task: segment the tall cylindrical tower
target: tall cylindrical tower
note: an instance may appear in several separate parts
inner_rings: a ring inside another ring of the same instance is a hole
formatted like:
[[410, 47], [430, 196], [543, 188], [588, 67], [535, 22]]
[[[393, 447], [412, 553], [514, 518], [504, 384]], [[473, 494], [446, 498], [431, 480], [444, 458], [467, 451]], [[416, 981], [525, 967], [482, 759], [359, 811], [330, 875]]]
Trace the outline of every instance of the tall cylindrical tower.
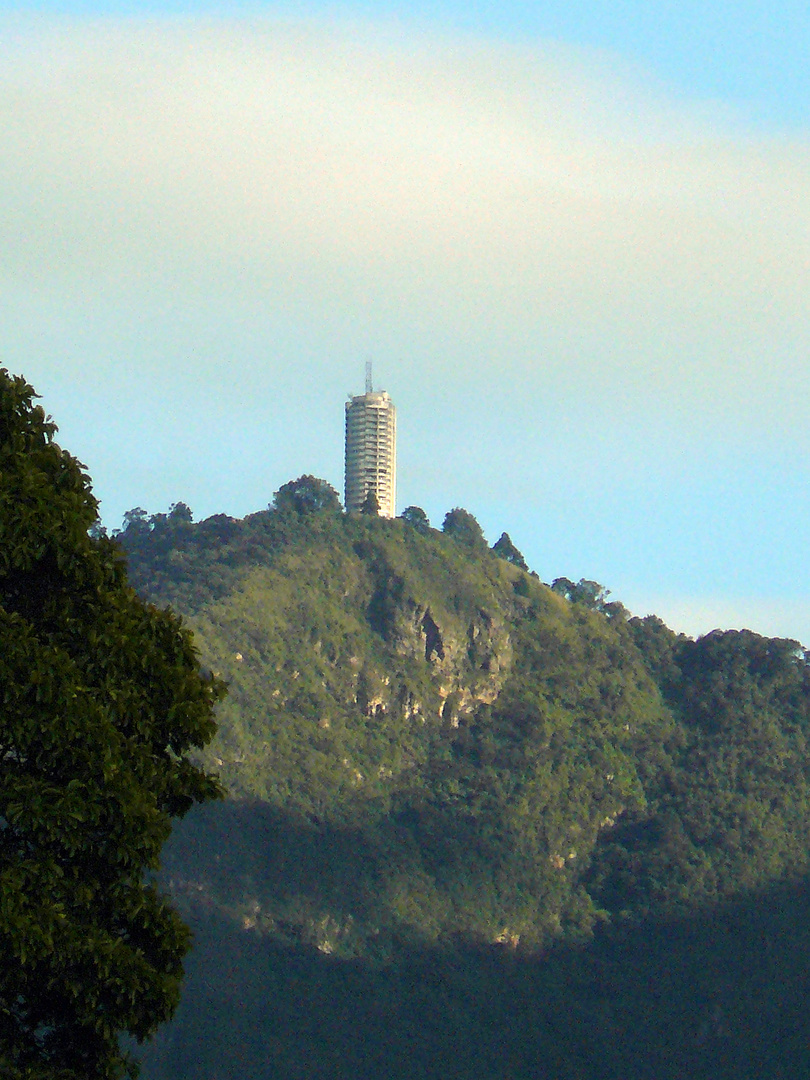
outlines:
[[384, 391], [373, 392], [367, 385], [367, 393], [352, 397], [346, 403], [345, 454], [345, 507], [348, 512], [360, 512], [369, 493], [373, 493], [377, 499], [380, 516], [392, 518], [396, 515], [396, 411], [390, 396]]

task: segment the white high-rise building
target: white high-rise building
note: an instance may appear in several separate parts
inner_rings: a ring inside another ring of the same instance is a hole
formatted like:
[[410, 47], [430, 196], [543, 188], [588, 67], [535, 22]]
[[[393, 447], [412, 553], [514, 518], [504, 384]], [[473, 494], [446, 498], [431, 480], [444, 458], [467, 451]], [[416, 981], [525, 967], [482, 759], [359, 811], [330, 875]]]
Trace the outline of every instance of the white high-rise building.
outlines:
[[345, 507], [348, 512], [360, 512], [367, 497], [372, 492], [376, 495], [380, 516], [391, 518], [396, 516], [396, 411], [390, 396], [384, 391], [373, 392], [369, 367], [367, 371], [365, 394], [351, 397], [346, 403], [345, 452]]

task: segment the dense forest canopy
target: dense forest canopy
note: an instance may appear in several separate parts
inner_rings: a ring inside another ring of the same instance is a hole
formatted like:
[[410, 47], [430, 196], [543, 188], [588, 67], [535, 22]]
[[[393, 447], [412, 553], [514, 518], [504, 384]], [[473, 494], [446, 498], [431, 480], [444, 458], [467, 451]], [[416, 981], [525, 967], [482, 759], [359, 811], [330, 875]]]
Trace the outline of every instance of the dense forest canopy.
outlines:
[[[185, 613], [206, 664], [230, 684], [219, 711], [220, 733], [199, 761], [220, 774], [231, 798], [184, 821], [168, 851], [163, 875], [199, 933], [187, 1009], [156, 1045], [147, 1077], [193, 1077], [200, 1052], [213, 1076], [232, 1076], [223, 1062], [240, 1038], [240, 1075], [309, 1076], [482, 1076], [523, 1077], [578, 1080], [804, 1076], [803, 1014], [793, 1008], [806, 968], [775, 942], [804, 941], [810, 822], [810, 666], [800, 644], [743, 631], [716, 631], [696, 641], [674, 633], [655, 617], [634, 618], [593, 580], [540, 582], [505, 532], [490, 549], [471, 513], [455, 507], [436, 531], [418, 506], [394, 520], [342, 513], [334, 490], [311, 476], [282, 487], [269, 508], [239, 521], [220, 515], [195, 524], [182, 503], [165, 515], [129, 514], [122, 536], [134, 582], [147, 598]], [[248, 1027], [216, 989], [222, 948], [227, 951]], [[406, 1016], [417, 1022], [425, 1052], [418, 1069], [403, 1047], [415, 1038]], [[752, 964], [769, 1022], [749, 995]], [[194, 1017], [222, 1015], [214, 1034]]]

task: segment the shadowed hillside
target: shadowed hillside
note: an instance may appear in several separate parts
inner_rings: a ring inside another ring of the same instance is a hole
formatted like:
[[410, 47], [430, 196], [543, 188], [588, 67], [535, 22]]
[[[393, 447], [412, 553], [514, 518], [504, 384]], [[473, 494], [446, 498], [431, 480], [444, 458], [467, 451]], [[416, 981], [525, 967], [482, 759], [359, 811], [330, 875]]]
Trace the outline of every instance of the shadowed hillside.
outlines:
[[415, 947], [396, 964], [378, 965], [326, 956], [316, 949], [278, 945], [270, 938], [199, 910], [193, 924], [197, 944], [187, 964], [187, 986], [176, 1022], [162, 1030], [146, 1055], [146, 1080], [312, 1080], [400, 1080], [482, 1080], [800, 1080], [810, 1074], [810, 1044], [807, 1039], [810, 894], [806, 885], [776, 887], [712, 914], [600, 933], [587, 947], [559, 946], [540, 958], [501, 949]]

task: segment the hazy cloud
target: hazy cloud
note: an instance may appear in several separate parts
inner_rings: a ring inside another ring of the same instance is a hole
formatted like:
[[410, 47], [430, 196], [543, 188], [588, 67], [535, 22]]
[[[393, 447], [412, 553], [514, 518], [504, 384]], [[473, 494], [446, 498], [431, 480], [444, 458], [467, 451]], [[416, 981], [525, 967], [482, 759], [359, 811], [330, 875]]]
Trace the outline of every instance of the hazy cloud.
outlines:
[[330, 318], [330, 307], [431, 327], [441, 341], [483, 339], [493, 360], [530, 379], [541, 363], [545, 378], [590, 382], [599, 393], [619, 380], [630, 410], [650, 395], [688, 396], [722, 410], [724, 399], [752, 421], [756, 403], [777, 402], [797, 421], [795, 404], [779, 391], [795, 374], [798, 346], [807, 341], [806, 277], [810, 250], [810, 157], [807, 146], [754, 139], [728, 114], [669, 100], [657, 88], [624, 78], [606, 58], [568, 51], [402, 37], [359, 27], [262, 22], [8, 23], [1, 85], [0, 208], [3, 277], [8, 284], [93, 294], [166, 289], [275, 297], [281, 305], [308, 304], [314, 318]]

